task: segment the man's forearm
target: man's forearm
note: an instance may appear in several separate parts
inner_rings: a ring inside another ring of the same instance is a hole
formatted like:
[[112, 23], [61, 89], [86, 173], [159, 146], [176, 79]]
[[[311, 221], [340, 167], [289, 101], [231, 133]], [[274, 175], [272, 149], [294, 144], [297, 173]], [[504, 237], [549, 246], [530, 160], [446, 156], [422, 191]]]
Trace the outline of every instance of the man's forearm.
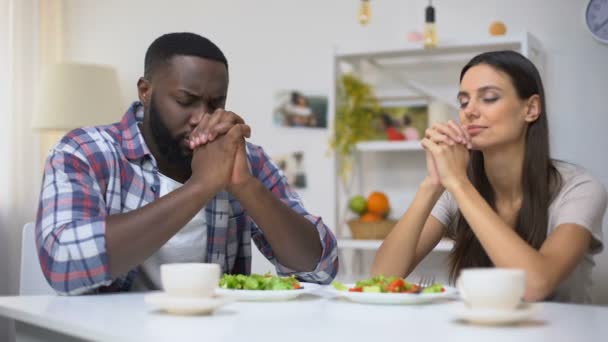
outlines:
[[264, 233], [265, 237], [272, 248], [274, 254], [281, 264], [297, 271], [313, 271], [322, 256], [322, 247], [319, 235], [312, 222], [290, 208], [272, 193], [258, 180], [254, 178], [242, 186], [233, 194]]
[[156, 251], [178, 231], [190, 221], [199, 210], [215, 195], [211, 189], [187, 182], [184, 186], [170, 193], [143, 207], [127, 213], [108, 216], [106, 220], [106, 241], [109, 266], [112, 277], [117, 277], [124, 274], [134, 267], [140, 264]]

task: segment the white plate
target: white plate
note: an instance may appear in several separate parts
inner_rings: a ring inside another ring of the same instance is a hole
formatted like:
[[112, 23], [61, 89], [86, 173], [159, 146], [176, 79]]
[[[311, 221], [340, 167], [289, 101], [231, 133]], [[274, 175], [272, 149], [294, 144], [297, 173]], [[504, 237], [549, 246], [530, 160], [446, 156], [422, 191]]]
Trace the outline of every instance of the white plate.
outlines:
[[241, 301], [281, 301], [293, 299], [303, 294], [311, 292], [321, 287], [319, 284], [300, 282], [302, 289], [286, 290], [240, 290], [217, 288], [216, 290], [216, 294]]
[[[420, 293], [416, 294], [412, 293], [379, 293], [359, 292], [339, 291], [332, 287], [328, 287], [330, 291], [337, 296], [359, 303], [372, 304], [417, 304], [433, 302], [433, 301], [452, 297], [457, 291], [454, 287], [444, 286], [445, 291], [441, 293]], [[349, 288], [354, 287], [354, 284], [345, 284]]]
[[459, 303], [454, 311], [455, 314], [458, 318], [471, 323], [487, 325], [497, 325], [514, 324], [529, 319], [540, 311], [539, 304], [522, 304], [517, 308], [513, 310], [476, 309], [470, 308], [463, 303]]
[[144, 296], [144, 301], [150, 308], [165, 311], [172, 314], [185, 315], [194, 315], [209, 314], [221, 306], [233, 301], [231, 299], [219, 296], [207, 297], [187, 297], [171, 296], [164, 292], [155, 292]]

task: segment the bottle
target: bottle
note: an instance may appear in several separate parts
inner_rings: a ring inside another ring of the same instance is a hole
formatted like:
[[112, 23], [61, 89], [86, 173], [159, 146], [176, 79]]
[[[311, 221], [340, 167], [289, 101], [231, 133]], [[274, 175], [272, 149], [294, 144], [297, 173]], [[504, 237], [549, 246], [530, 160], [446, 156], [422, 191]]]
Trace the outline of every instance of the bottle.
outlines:
[[437, 46], [437, 36], [435, 24], [435, 10], [432, 4], [431, 0], [429, 0], [429, 5], [425, 9], [425, 17], [424, 40], [424, 48], [433, 48]]

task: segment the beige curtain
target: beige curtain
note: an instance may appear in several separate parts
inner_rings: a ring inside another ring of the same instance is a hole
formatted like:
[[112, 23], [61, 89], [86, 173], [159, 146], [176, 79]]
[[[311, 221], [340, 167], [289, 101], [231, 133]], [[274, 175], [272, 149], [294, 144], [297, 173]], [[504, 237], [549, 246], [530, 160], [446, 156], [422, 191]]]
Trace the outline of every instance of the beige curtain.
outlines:
[[[30, 124], [37, 82], [42, 63], [48, 63], [61, 59], [62, 37], [61, 22], [62, 0], [0, 0], [0, 116], [1, 120], [0, 127], [0, 295], [16, 295], [18, 290], [21, 236], [21, 231], [24, 224], [35, 219], [42, 172], [38, 134], [31, 129]], [[0, 341], [13, 341], [12, 327], [5, 321], [0, 321]]]
[[[11, 57], [9, 51], [11, 33], [9, 29], [10, 27], [10, 15], [11, 11], [8, 0], [0, 0], [0, 119], [2, 124], [0, 126], [0, 159], [2, 164], [0, 166], [0, 295], [5, 295], [9, 294], [10, 278], [9, 268], [13, 260], [11, 252], [11, 241], [9, 240], [8, 223], [9, 204], [8, 188], [10, 184], [8, 171], [9, 167], [9, 161], [6, 157], [10, 141], [6, 135], [6, 128], [10, 123], [9, 109], [11, 108], [12, 90], [10, 79], [6, 77], [11, 69], [10, 64]], [[12, 338], [8, 331], [12, 328], [9, 324], [8, 320], [0, 319], [0, 340], [6, 341]]]

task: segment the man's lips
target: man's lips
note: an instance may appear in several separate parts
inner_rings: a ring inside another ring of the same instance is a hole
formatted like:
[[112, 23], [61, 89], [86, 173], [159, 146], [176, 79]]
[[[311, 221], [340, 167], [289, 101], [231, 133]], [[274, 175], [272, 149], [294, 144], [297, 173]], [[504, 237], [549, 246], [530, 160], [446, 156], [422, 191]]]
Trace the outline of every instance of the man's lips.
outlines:
[[182, 140], [182, 145], [185, 147], [190, 148], [190, 137], [184, 137]]

